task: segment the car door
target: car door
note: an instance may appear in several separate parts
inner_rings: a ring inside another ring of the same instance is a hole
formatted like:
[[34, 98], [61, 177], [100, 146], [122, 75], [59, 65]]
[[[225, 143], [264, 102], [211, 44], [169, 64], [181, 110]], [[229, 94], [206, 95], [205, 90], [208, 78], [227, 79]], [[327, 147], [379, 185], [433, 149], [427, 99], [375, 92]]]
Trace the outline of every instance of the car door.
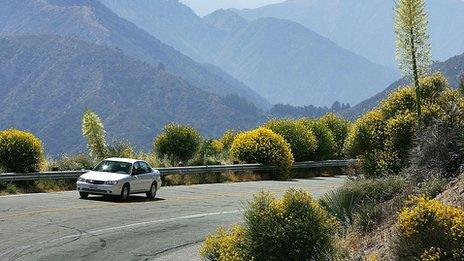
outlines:
[[143, 188], [143, 184], [142, 183], [143, 181], [141, 177], [144, 173], [144, 171], [142, 167], [139, 162], [135, 162], [133, 165], [132, 173], [131, 178], [131, 192], [141, 192]]
[[149, 191], [152, 183], [154, 179], [154, 175], [150, 166], [145, 162], [141, 162], [138, 162], [143, 170], [144, 173], [140, 175], [139, 176], [142, 191], [147, 192], [145, 191]]

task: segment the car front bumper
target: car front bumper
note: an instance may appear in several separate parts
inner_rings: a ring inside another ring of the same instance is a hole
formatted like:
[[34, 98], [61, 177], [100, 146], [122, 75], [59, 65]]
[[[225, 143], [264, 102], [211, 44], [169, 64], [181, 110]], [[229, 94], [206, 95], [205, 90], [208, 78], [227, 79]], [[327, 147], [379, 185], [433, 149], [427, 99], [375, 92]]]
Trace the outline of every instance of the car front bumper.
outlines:
[[121, 192], [122, 187], [118, 184], [114, 185], [99, 184], [99, 185], [82, 182], [78, 181], [77, 183], [76, 181], [76, 187], [79, 193], [80, 192], [92, 194], [111, 195], [119, 195]]

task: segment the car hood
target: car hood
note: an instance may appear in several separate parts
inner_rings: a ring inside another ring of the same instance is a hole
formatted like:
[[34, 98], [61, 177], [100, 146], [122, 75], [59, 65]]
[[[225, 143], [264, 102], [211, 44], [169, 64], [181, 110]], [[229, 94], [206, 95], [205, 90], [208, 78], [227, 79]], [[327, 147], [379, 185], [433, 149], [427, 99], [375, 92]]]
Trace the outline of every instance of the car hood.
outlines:
[[129, 175], [123, 174], [112, 173], [104, 172], [99, 172], [91, 171], [81, 175], [81, 178], [95, 180], [103, 181], [116, 180], [121, 180], [125, 178], [129, 177]]

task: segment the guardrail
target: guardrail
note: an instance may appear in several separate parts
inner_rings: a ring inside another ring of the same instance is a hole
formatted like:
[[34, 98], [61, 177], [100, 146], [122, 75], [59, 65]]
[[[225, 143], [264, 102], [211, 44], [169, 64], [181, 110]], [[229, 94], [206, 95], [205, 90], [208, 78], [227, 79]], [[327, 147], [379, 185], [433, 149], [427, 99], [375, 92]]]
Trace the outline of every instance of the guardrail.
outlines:
[[[220, 173], [230, 171], [240, 172], [247, 171], [263, 171], [276, 169], [275, 167], [258, 164], [237, 164], [235, 165], [222, 165], [200, 166], [183, 167], [159, 168], [158, 169], [162, 175], [184, 175], [195, 174]], [[46, 180], [75, 179], [89, 171], [83, 170], [81, 171], [51, 171], [45, 172], [23, 173], [8, 173], [0, 174], [0, 181], [23, 181]], [[356, 163], [356, 160], [332, 160], [328, 161], [320, 161], [316, 162], [312, 161], [295, 163], [292, 167], [292, 169], [308, 169], [328, 167], [347, 167]]]

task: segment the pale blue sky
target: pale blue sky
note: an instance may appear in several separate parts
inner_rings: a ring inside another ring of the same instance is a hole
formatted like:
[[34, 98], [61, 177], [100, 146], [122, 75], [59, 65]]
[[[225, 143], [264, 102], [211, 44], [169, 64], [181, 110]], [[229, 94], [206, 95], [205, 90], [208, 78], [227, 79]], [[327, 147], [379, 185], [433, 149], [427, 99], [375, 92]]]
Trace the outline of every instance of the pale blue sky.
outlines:
[[285, 0], [180, 0], [180, 1], [192, 8], [195, 12], [201, 16], [208, 14], [218, 9], [237, 8], [241, 9], [244, 8], [254, 8], [275, 3], [282, 2]]

